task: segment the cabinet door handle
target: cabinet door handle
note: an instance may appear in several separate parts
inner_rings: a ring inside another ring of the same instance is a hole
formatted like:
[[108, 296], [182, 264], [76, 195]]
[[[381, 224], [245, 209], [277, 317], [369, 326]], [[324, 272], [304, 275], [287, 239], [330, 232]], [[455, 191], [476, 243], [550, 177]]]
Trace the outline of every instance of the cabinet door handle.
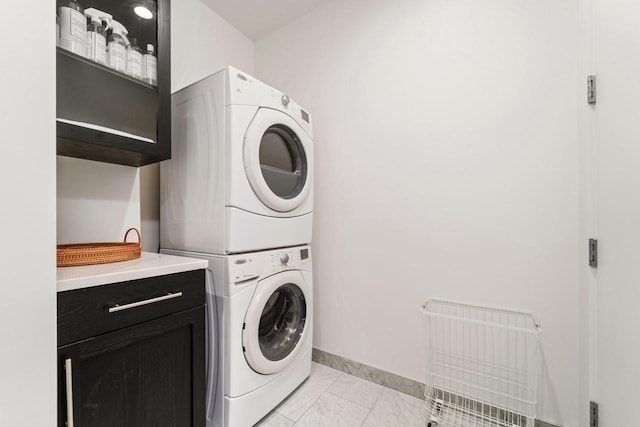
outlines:
[[66, 396], [67, 418], [67, 427], [74, 427], [73, 406], [73, 396], [72, 373], [72, 361], [70, 358], [65, 360], [65, 367], [66, 389]]
[[111, 313], [129, 309], [141, 306], [158, 302], [180, 297], [184, 294], [181, 292], [176, 293], [170, 293], [166, 295], [158, 297], [136, 302], [123, 305], [117, 305], [110, 307], [108, 311]]

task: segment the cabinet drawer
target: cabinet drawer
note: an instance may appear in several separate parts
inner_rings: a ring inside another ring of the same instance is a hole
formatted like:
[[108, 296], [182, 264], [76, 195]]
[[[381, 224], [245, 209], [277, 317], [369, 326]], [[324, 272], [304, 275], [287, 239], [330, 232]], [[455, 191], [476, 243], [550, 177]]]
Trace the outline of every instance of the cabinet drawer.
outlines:
[[58, 307], [58, 347], [67, 344], [87, 338], [202, 305], [205, 303], [205, 274], [204, 270], [186, 272], [149, 278], [58, 293], [57, 303]]

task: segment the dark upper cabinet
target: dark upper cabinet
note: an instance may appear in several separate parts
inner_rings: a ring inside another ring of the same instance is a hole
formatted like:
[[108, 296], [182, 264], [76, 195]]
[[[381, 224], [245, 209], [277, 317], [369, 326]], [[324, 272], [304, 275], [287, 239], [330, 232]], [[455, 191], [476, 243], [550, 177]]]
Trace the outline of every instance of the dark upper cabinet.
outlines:
[[[61, 47], [57, 47], [57, 154], [72, 157], [138, 167], [168, 159], [171, 155], [170, 30], [170, 0], [83, 0], [79, 0], [85, 9], [94, 8], [110, 14], [127, 28], [129, 40], [135, 38], [139, 47], [145, 52], [147, 44], [153, 44], [157, 57], [157, 86], [130, 76]], [[147, 20], [139, 18], [132, 9], [140, 3], [146, 3], [153, 12], [153, 17]]]

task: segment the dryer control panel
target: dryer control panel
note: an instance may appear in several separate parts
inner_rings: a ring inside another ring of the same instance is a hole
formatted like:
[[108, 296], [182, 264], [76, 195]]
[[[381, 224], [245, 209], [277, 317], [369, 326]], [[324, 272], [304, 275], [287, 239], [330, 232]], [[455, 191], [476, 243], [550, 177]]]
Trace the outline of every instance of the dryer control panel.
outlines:
[[228, 74], [227, 105], [253, 105], [271, 108], [287, 113], [311, 136], [313, 135], [312, 124], [312, 118], [309, 112], [304, 109], [286, 94], [233, 67], [229, 67], [225, 70]]

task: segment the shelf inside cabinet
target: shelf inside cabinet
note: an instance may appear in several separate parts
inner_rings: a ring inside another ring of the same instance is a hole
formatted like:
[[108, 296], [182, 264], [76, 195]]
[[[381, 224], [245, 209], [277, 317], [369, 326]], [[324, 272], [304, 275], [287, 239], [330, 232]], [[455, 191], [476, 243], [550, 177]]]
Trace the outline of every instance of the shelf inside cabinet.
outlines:
[[101, 131], [97, 131], [80, 126], [62, 122], [57, 122], [57, 154], [65, 156], [137, 167], [162, 161], [168, 158], [163, 155], [154, 144], [123, 136]]
[[[158, 90], [154, 87], [62, 49], [58, 47], [57, 56], [57, 152], [60, 155], [138, 167], [170, 158], [169, 144], [158, 144], [158, 115], [159, 111]], [[110, 128], [118, 131], [109, 132]]]
[[157, 93], [157, 87], [147, 83], [143, 81], [132, 77], [122, 72], [119, 72], [107, 66], [91, 60], [67, 50], [60, 47], [56, 48], [58, 54], [61, 54], [69, 57], [81, 62], [86, 65], [96, 68], [105, 72], [110, 73], [120, 78], [124, 79], [141, 86], [149, 89]]

